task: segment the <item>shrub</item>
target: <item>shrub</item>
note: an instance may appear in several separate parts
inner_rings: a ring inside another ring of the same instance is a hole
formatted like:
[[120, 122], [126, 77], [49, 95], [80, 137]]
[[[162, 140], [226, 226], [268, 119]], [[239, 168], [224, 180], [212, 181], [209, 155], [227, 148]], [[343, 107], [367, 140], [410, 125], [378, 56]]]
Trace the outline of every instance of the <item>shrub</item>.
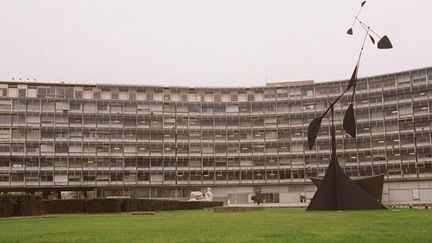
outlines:
[[176, 210], [178, 207], [178, 201], [174, 200], [170, 200], [148, 199], [124, 199], [122, 209], [122, 211], [128, 212], [133, 211], [161, 211]]
[[14, 210], [16, 206], [16, 201], [12, 196], [5, 194], [7, 195], [0, 195], [0, 217], [7, 217], [14, 216]]
[[129, 212], [138, 211], [138, 203], [137, 199], [124, 199], [122, 205], [122, 211], [125, 212]]
[[85, 200], [77, 199], [69, 199], [65, 200], [44, 200], [42, 201], [43, 205], [43, 212], [47, 214], [57, 214], [78, 213], [84, 213], [84, 206]]
[[21, 216], [26, 216], [41, 215], [42, 211], [42, 207], [41, 198], [33, 195], [0, 195], [0, 217]]
[[158, 200], [152, 199], [137, 199], [137, 210], [140, 211], [162, 211], [163, 209], [163, 202]]
[[188, 209], [191, 210], [202, 209], [201, 204], [202, 206], [202, 202], [196, 201], [190, 201], [192, 202], [188, 202]]
[[18, 195], [20, 196], [16, 196], [16, 201], [15, 214], [18, 216], [24, 216], [41, 215], [42, 213], [42, 205], [41, 198], [37, 196], [31, 195]]
[[180, 201], [179, 203], [178, 210], [189, 210], [189, 206], [190, 202], [186, 201]]
[[42, 213], [49, 214], [83, 213], [107, 213], [120, 212], [143, 211], [161, 211], [184, 210], [191, 210], [222, 206], [224, 202], [197, 202], [195, 201], [191, 202], [174, 200], [158, 199], [84, 199], [50, 200], [42, 200], [38, 197], [31, 195], [0, 195], [0, 217], [38, 215]]
[[173, 200], [167, 199], [169, 200], [155, 199], [123, 199], [122, 210], [123, 212], [138, 211], [162, 211], [185, 210], [193, 210], [198, 209], [209, 208], [219, 206], [223, 206], [223, 202], [210, 202], [190, 201], [192, 202], [184, 201]]
[[165, 200], [163, 201], [164, 203], [164, 210], [166, 211], [170, 211], [179, 210], [180, 208], [180, 201], [174, 200]]
[[116, 212], [120, 212], [122, 211], [122, 207], [123, 199], [90, 199], [88, 200], [84, 200], [85, 202], [85, 212], [88, 213], [105, 213]]

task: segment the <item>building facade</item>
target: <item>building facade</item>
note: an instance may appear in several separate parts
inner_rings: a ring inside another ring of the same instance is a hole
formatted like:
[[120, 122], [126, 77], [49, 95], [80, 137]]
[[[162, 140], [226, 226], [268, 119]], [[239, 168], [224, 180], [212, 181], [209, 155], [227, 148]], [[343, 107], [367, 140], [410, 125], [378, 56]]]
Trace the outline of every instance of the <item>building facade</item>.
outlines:
[[[206, 88], [76, 84], [0, 81], [0, 191], [29, 190], [79, 190], [84, 187], [96, 196], [164, 197], [187, 197], [191, 191], [212, 187], [215, 197], [234, 203], [250, 203], [250, 196], [260, 189], [269, 203], [296, 203], [308, 201], [316, 190], [308, 178], [312, 176], [323, 176], [329, 161], [330, 148], [329, 119], [325, 117], [313, 151], [307, 148], [307, 129], [310, 121], [321, 114], [330, 102], [347, 87], [346, 81], [316, 83], [312, 81], [273, 83], [261, 87], [239, 88]], [[347, 175], [355, 177], [385, 174], [383, 203], [415, 203], [432, 202], [432, 154], [431, 147], [432, 67], [359, 79], [356, 91], [357, 138], [351, 138], [343, 131], [342, 120], [350, 98], [343, 98], [335, 109], [338, 158]]]

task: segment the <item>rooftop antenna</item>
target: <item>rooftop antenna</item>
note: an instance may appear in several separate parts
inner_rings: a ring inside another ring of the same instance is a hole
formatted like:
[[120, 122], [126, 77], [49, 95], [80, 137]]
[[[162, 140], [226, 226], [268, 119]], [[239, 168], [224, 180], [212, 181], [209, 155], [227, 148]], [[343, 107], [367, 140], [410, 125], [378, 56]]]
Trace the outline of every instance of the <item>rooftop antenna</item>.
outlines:
[[268, 82], [268, 71], [266, 68], [265, 73], [265, 79], [267, 85]]

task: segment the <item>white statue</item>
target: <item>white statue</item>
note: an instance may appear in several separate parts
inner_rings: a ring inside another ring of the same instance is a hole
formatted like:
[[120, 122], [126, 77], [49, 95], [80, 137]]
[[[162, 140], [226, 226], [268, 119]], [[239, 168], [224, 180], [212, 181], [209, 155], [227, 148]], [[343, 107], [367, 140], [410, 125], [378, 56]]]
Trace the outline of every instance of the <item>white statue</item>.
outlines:
[[207, 188], [207, 192], [204, 193], [204, 194], [200, 191], [192, 191], [190, 194], [190, 196], [188, 201], [213, 201], [213, 193], [211, 191], [211, 187]]
[[191, 191], [190, 196], [188, 201], [204, 201], [205, 199], [205, 197], [201, 191]]
[[213, 192], [212, 194], [211, 189], [209, 186], [207, 189], [207, 193], [206, 191], [205, 196], [206, 201], [213, 201]]

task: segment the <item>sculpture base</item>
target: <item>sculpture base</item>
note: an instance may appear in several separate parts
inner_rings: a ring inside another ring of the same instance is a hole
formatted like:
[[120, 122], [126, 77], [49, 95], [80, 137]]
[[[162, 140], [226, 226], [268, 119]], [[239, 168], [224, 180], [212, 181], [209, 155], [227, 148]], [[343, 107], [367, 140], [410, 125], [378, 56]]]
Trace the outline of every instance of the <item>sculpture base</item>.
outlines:
[[[362, 188], [371, 195], [378, 201], [381, 202], [383, 189], [384, 178], [384, 174], [380, 174], [380, 175], [356, 178], [352, 179], [350, 177], [351, 180]], [[323, 178], [315, 177], [310, 177], [310, 179], [318, 189], [323, 180]]]
[[[367, 210], [386, 209], [386, 207], [382, 205], [376, 195], [371, 194], [360, 185], [364, 184], [369, 185], [369, 183], [357, 183], [353, 181], [347, 176], [345, 174], [339, 164], [335, 153], [332, 153], [331, 160], [327, 169], [327, 171], [323, 179], [319, 183], [318, 189], [306, 210], [310, 211], [319, 210]], [[366, 182], [380, 183], [380, 185], [374, 185], [370, 188], [375, 189], [380, 186], [382, 192], [383, 180], [374, 177]]]

